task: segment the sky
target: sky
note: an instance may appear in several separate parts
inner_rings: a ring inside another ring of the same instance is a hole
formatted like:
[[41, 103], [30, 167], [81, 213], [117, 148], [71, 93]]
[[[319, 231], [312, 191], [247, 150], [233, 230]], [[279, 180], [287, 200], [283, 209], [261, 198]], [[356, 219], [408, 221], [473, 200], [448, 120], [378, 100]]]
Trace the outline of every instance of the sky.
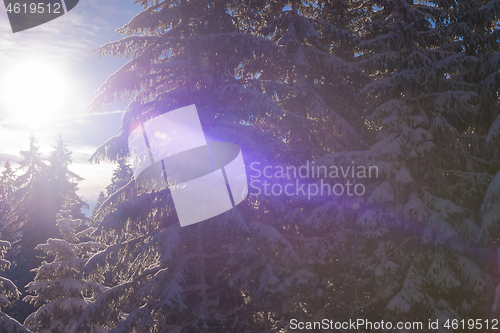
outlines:
[[121, 124], [121, 116], [125, 107], [121, 105], [110, 106], [98, 113], [89, 114], [85, 112], [85, 108], [92, 100], [99, 86], [105, 82], [106, 78], [126, 63], [126, 59], [109, 57], [101, 58], [90, 51], [108, 42], [117, 40], [123, 37], [114, 31], [130, 21], [142, 8], [131, 0], [81, 0], [76, 7], [61, 17], [39, 26], [20, 32], [12, 33], [4, 5], [0, 3], [0, 162], [2, 167], [7, 158], [15, 167], [21, 159], [19, 152], [28, 149], [30, 132], [36, 137], [43, 157], [47, 158], [60, 133], [72, 153], [73, 161], [69, 169], [86, 179], [79, 184], [79, 194], [91, 207], [95, 203], [97, 196], [110, 182], [112, 171], [117, 165], [106, 161], [95, 165], [87, 161], [98, 146], [116, 134]]

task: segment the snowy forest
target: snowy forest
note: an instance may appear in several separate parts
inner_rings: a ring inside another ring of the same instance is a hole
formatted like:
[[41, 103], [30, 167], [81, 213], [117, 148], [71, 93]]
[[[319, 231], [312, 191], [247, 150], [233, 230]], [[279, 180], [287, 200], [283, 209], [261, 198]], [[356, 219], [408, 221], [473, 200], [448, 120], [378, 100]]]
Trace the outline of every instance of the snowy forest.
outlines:
[[[116, 161], [112, 179], [104, 186], [90, 217], [82, 212], [88, 206], [77, 193], [81, 176], [71, 171], [71, 153], [62, 137], [56, 140], [50, 156], [41, 156], [35, 136], [31, 136], [18, 169], [6, 161], [0, 175], [0, 332], [88, 333], [203, 332], [316, 332], [320, 329], [294, 329], [291, 319], [300, 322], [366, 320], [374, 322], [424, 322], [423, 329], [391, 329], [387, 332], [463, 332], [468, 330], [444, 325], [447, 320], [492, 322], [500, 318], [500, 0], [194, 0], [164, 1], [135, 0], [144, 9], [118, 31], [123, 37], [94, 51], [99, 57], [124, 57], [129, 61], [102, 84], [87, 112], [99, 112], [111, 104], [126, 103], [120, 131], [97, 149], [89, 162]], [[138, 125], [165, 113], [195, 103], [207, 138], [239, 144], [250, 176], [249, 164], [302, 166], [312, 160], [318, 166], [376, 165], [379, 176], [363, 180], [366, 191], [360, 196], [315, 196], [308, 199], [285, 195], [250, 195], [235, 208], [203, 222], [181, 228], [169, 190], [146, 190], [135, 185], [127, 143], [131, 131]], [[322, 332], [382, 332], [374, 329], [326, 329]], [[439, 328], [429, 330], [427, 322], [439, 320]], [[475, 326], [473, 332], [489, 332], [492, 328]]]

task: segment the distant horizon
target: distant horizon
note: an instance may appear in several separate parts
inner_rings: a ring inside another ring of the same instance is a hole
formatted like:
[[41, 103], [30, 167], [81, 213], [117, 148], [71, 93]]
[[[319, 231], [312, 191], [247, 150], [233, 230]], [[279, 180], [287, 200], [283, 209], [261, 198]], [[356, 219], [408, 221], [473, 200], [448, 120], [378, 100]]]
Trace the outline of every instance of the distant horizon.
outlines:
[[[69, 170], [84, 178], [83, 182], [78, 183], [78, 193], [90, 207], [82, 210], [89, 217], [100, 191], [104, 191], [106, 186], [110, 183], [112, 174], [117, 165], [116, 163], [105, 160], [97, 164], [89, 161], [97, 146], [91, 145], [82, 146], [76, 143], [82, 138], [72, 138], [68, 139], [65, 135], [61, 133], [64, 142], [72, 153], [72, 164], [69, 165]], [[18, 176], [19, 162], [23, 159], [19, 152], [29, 149], [29, 134], [24, 138], [19, 138], [18, 154], [4, 154], [0, 153], [0, 173], [3, 169], [4, 163], [8, 160]], [[89, 127], [95, 124], [99, 124], [98, 121], [107, 116], [106, 124], [113, 123], [114, 127], [110, 127], [106, 134], [113, 135], [112, 131], [116, 131], [119, 128], [122, 111], [117, 111], [110, 113], [88, 116], [88, 123], [81, 125]], [[32, 133], [37, 140], [37, 145], [40, 149], [41, 156], [44, 161], [48, 163], [48, 158], [59, 135], [52, 136], [48, 134], [42, 137], [38, 137], [36, 133]], [[78, 150], [72, 150], [73, 146]], [[100, 138], [106, 136], [101, 134]]]

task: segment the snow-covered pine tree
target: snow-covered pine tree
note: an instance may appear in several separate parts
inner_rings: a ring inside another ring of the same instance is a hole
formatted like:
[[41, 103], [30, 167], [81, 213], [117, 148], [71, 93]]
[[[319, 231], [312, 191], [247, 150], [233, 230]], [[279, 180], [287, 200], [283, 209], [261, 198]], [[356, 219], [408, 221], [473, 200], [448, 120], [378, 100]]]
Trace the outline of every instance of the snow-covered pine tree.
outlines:
[[48, 166], [43, 161], [39, 152], [35, 137], [31, 134], [29, 150], [20, 152], [24, 159], [19, 164], [19, 170], [25, 172], [18, 176], [14, 184], [16, 190], [13, 194], [11, 202], [12, 204], [12, 210], [8, 216], [5, 231], [4, 237], [9, 240], [15, 241], [21, 238], [22, 247], [26, 249], [34, 248], [37, 244], [35, 243], [43, 232], [37, 232], [37, 225], [40, 225], [40, 231], [44, 231], [42, 225], [45, 218], [44, 213], [47, 209], [44, 192], [46, 188]]
[[[31, 332], [28, 330], [16, 320], [12, 318], [5, 313], [1, 311], [2, 309], [10, 304], [9, 298], [13, 298], [18, 299], [21, 294], [18, 290], [14, 283], [10, 280], [4, 277], [0, 276], [0, 333], [27, 333]], [[0, 243], [0, 270], [4, 270], [10, 267], [11, 263], [5, 259], [5, 253], [10, 249], [11, 245], [9, 242], [1, 240]]]
[[[114, 171], [111, 180], [111, 184], [106, 187], [106, 190], [109, 197], [116, 192], [121, 189], [126, 185], [132, 180], [133, 172], [131, 168], [126, 159], [122, 158], [117, 161], [118, 165]], [[122, 201], [129, 198], [124, 196], [123, 196]]]
[[[493, 247], [499, 248], [500, 242], [500, 82], [500, 1], [459, 1], [452, 11], [450, 27], [447, 32], [455, 36], [455, 40], [460, 40], [461, 54], [472, 57], [476, 60], [476, 65], [458, 77], [454, 72], [452, 78], [475, 93], [471, 115], [464, 120], [468, 122], [457, 128], [461, 135], [459, 138], [467, 152], [474, 160], [474, 171], [469, 166], [466, 173], [454, 175], [453, 191], [462, 197], [460, 205], [472, 211], [473, 220], [480, 228], [475, 244], [489, 249], [481, 251], [476, 260], [479, 264], [494, 280], [494, 286], [489, 285], [484, 292], [485, 308], [492, 304], [488, 317], [497, 319], [499, 313], [498, 302], [500, 291], [500, 265], [491, 264], [500, 257], [500, 251], [489, 251]], [[470, 317], [477, 315], [484, 309], [476, 309]], [[497, 295], [493, 298], [493, 286]]]
[[[24, 159], [19, 163], [19, 170], [24, 173], [19, 175], [14, 183], [16, 189], [12, 196], [11, 204], [12, 208], [10, 212], [6, 217], [3, 232], [3, 238], [13, 243], [7, 257], [13, 264], [6, 274], [16, 285], [24, 286], [35, 276], [29, 271], [38, 266], [41, 261], [37, 256], [36, 245], [46, 240], [49, 236], [46, 232], [52, 224], [48, 218], [50, 210], [50, 201], [47, 192], [47, 180], [48, 166], [42, 159], [34, 136], [30, 135], [30, 143], [29, 150], [20, 152]], [[10, 315], [22, 322], [32, 310], [27, 304], [17, 300]]]
[[[107, 80], [93, 103], [94, 108], [115, 101], [117, 97], [137, 94], [124, 115], [120, 133], [100, 147], [93, 158], [97, 160], [106, 157], [116, 160], [127, 153], [127, 137], [136, 124], [182, 106], [196, 104], [207, 136], [213, 140], [235, 142], [241, 146], [248, 162], [289, 163], [299, 166], [310, 159], [346, 149], [359, 150], [367, 147], [364, 136], [356, 129], [364, 127], [355, 110], [349, 103], [366, 77], [358, 67], [348, 64], [354, 57], [352, 43], [356, 40], [346, 28], [345, 21], [338, 25], [319, 18], [322, 7], [333, 8], [333, 4], [292, 1], [252, 2], [200, 0], [173, 4], [168, 2], [143, 2], [145, 10], [119, 31], [128, 36], [117, 42], [107, 44], [97, 51], [102, 55], [131, 56], [131, 61]], [[105, 216], [97, 234], [111, 246], [92, 258], [83, 270], [86, 277], [98, 279], [104, 272], [112, 272], [111, 288], [86, 309], [77, 328], [79, 333], [97, 322], [117, 332], [143, 332], [160, 327], [175, 331], [271, 331], [279, 329], [292, 317], [320, 318], [325, 312], [325, 305], [346, 314], [355, 306], [353, 296], [349, 304], [336, 303], [332, 293], [345, 272], [333, 270], [341, 253], [331, 254], [333, 240], [341, 246], [346, 242], [334, 237], [344, 230], [342, 222], [347, 219], [356, 220], [345, 212], [339, 217], [332, 213], [334, 206], [342, 203], [326, 199], [306, 201], [284, 197], [261, 197], [249, 199], [234, 210], [208, 221], [184, 228], [179, 227], [168, 190], [140, 194], [124, 202], [113, 212]], [[348, 8], [340, 6], [331, 17], [323, 14], [324, 19], [345, 15]], [[351, 165], [351, 156], [345, 153], [342, 158]]]
[[97, 213], [103, 203], [105, 202], [106, 198], [103, 191], [102, 190], [99, 194], [99, 195], [93, 208], [91, 217], [94, 222], [94, 225], [97, 220], [98, 220]]
[[369, 207], [358, 222], [362, 227], [375, 226], [386, 229], [382, 234], [370, 236], [374, 241], [368, 242], [374, 255], [358, 263], [364, 275], [359, 278], [368, 282], [363, 292], [364, 300], [361, 305], [365, 317], [414, 321], [459, 319], [484, 317], [490, 305], [491, 285], [478, 243], [481, 236], [480, 208], [489, 183], [498, 168], [498, 149], [484, 141], [498, 113], [498, 32], [493, 28], [498, 20], [498, 1], [443, 2], [439, 1], [420, 2], [367, 0], [361, 3], [362, 12], [367, 13], [371, 19], [360, 29], [363, 40], [359, 45], [358, 63], [373, 80], [360, 92], [366, 102], [366, 123], [377, 134], [370, 150], [377, 156], [383, 179], [368, 197]]
[[62, 209], [63, 203], [72, 203], [72, 207], [65, 207], [66, 210], [70, 208], [70, 214], [76, 219], [84, 218], [84, 215], [81, 211], [82, 208], [88, 208], [88, 205], [76, 194], [78, 182], [82, 182], [83, 178], [69, 170], [68, 166], [72, 163], [71, 152], [67, 147], [60, 135], [54, 148], [49, 157], [49, 161], [50, 165], [48, 171], [48, 187], [51, 197], [51, 209], [52, 207], [54, 217], [57, 212]]
[[118, 166], [113, 172], [110, 184], [106, 187], [107, 197], [100, 204], [98, 208], [96, 203], [96, 209], [94, 219], [100, 220], [106, 214], [114, 210], [119, 204], [132, 197], [137, 195], [141, 191], [135, 186], [135, 182], [132, 181], [133, 175], [132, 169], [128, 163], [126, 158], [121, 158], [117, 160]]
[[11, 166], [10, 162], [7, 160], [4, 164], [4, 168], [0, 177], [0, 221], [3, 227], [3, 220], [7, 213], [11, 212], [11, 203], [12, 195], [14, 191], [14, 186], [15, 176], [14, 171]]
[[[11, 204], [11, 211], [6, 215], [3, 232], [3, 237], [13, 243], [12, 250], [8, 254], [8, 258], [14, 264], [6, 274], [17, 284], [24, 286], [35, 277], [30, 270], [39, 266], [41, 261], [35, 248], [38, 244], [43, 244], [49, 237], [58, 237], [59, 231], [55, 223], [56, 214], [62, 207], [63, 203], [71, 203], [71, 213], [78, 217], [85, 218], [79, 209], [85, 205], [76, 193], [76, 184], [71, 181], [82, 179], [68, 170], [67, 166], [71, 163], [71, 155], [61, 138], [50, 156], [50, 166], [44, 162], [39, 151], [35, 137], [30, 135], [30, 150], [20, 152], [24, 159], [20, 163], [19, 170], [24, 172], [16, 178], [14, 185], [16, 189], [12, 195]], [[16, 314], [12, 313], [18, 320], [23, 321], [32, 310], [29, 304], [21, 302], [16, 302]]]
[[[23, 300], [40, 307], [25, 319], [24, 325], [34, 332], [67, 333], [74, 332], [76, 324], [87, 305], [99, 294], [106, 290], [102, 285], [86, 281], [78, 277], [79, 272], [94, 252], [98, 249], [101, 245], [92, 241], [81, 242], [80, 239], [87, 236], [93, 229], [88, 229], [79, 233], [75, 233], [76, 228], [81, 225], [82, 220], [73, 218], [66, 209], [64, 215], [58, 214], [56, 223], [62, 235], [62, 239], [48, 239], [46, 243], [38, 245], [36, 249], [43, 251], [47, 257], [54, 257], [52, 262], [43, 262], [40, 267], [33, 270], [36, 274], [34, 280], [27, 285], [27, 292], [35, 295], [27, 295]], [[93, 333], [104, 333], [108, 331], [97, 326], [86, 332]]]
[[[273, 75], [253, 64], [241, 66], [248, 69], [248, 76], [270, 81], [269, 86], [277, 82], [292, 88], [273, 99], [281, 108], [287, 111], [286, 116], [291, 118], [286, 136], [288, 149], [282, 155], [293, 165], [304, 165], [308, 159], [318, 166], [335, 166], [351, 167], [355, 164], [365, 166], [372, 160], [367, 143], [367, 131], [359, 111], [364, 106], [357, 103], [357, 91], [368, 82], [368, 77], [354, 64], [355, 46], [359, 39], [352, 26], [352, 2], [274, 1], [265, 6], [265, 10], [257, 10], [262, 16], [256, 20], [256, 35], [274, 41], [289, 60], [285, 63], [273, 63]], [[274, 278], [276, 285], [291, 292], [271, 295], [269, 304], [273, 304], [261, 317], [269, 317], [274, 325], [291, 318], [307, 321], [328, 318], [335, 320], [349, 320], [358, 307], [357, 284], [365, 283], [359, 279], [353, 263], [364, 259], [361, 255], [370, 255], [355, 223], [361, 214], [363, 199], [344, 196], [340, 197], [324, 195], [308, 200], [295, 198], [288, 200], [261, 197], [254, 203], [259, 206], [257, 216], [252, 216], [252, 211], [245, 211], [244, 216], [262, 223], [255, 223], [252, 233], [266, 239], [266, 250], [276, 248], [259, 260], [243, 260], [244, 283], [253, 287], [251, 294], [258, 294], [260, 280], [255, 280], [259, 267], [266, 267], [266, 260], [280, 256], [289, 251], [297, 256], [288, 262], [284, 261], [273, 267], [269, 279]], [[267, 156], [267, 162], [273, 164], [281, 160]], [[241, 17], [250, 16], [251, 10], [243, 10]], [[293, 270], [293, 274], [277, 274], [282, 270]], [[337, 183], [334, 179], [324, 181], [332, 186]], [[274, 95], [272, 90], [265, 89], [266, 93]], [[275, 302], [278, 295], [283, 297], [281, 301]], [[263, 249], [258, 241], [255, 248]], [[256, 270], [248, 275], [249, 267]], [[281, 248], [275, 245], [287, 244]]]
[[128, 163], [126, 158], [120, 158], [117, 160], [118, 166], [113, 172], [110, 184], [106, 188], [107, 196], [101, 191], [92, 214], [92, 218], [94, 222], [101, 221], [103, 216], [113, 211], [121, 203], [132, 197], [136, 196], [139, 193], [143, 192], [135, 186], [135, 182], [132, 180], [133, 176], [133, 172], [132, 169]]

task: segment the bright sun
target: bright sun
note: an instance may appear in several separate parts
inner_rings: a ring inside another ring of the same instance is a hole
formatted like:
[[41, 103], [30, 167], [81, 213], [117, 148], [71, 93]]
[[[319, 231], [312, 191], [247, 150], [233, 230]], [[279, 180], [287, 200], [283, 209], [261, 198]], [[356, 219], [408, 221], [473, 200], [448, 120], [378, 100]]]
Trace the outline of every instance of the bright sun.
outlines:
[[69, 77], [65, 76], [61, 67], [56, 63], [38, 60], [27, 60], [23, 61], [19, 61], [5, 73], [1, 76], [0, 89], [0, 99], [1, 109], [5, 109], [8, 119], [16, 121], [21, 121], [27, 125], [36, 126], [47, 124], [55, 117], [65, 113], [70, 93]]

